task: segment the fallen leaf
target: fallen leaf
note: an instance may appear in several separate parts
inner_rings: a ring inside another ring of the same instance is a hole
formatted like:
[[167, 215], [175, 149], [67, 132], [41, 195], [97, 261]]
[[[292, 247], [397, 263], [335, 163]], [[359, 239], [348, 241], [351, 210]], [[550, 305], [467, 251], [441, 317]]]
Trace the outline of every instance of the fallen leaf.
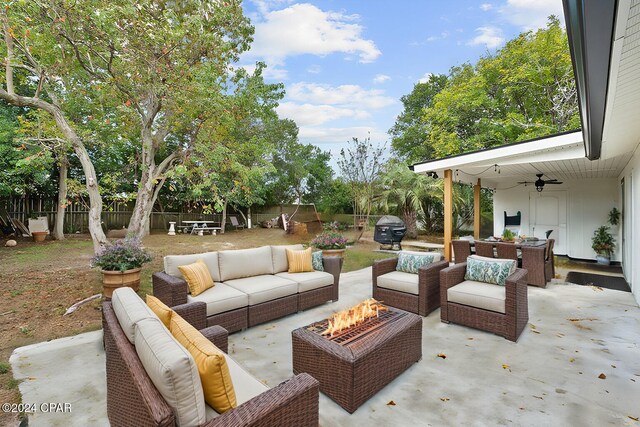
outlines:
[[536, 325], [532, 324], [529, 324], [529, 327], [532, 329], [536, 329]]
[[396, 406], [396, 403], [392, 400], [388, 402], [387, 405], [390, 406]]
[[451, 400], [447, 397], [441, 397], [440, 400], [444, 402]]
[[627, 417], [635, 421], [639, 421], [640, 419], [640, 418], [636, 417], [629, 416]]
[[575, 362], [575, 358], [571, 358], [568, 360], [572, 363]]
[[502, 368], [506, 370], [507, 369], [511, 370], [510, 369], [510, 366], [507, 364], [502, 364]]
[[542, 334], [538, 331], [536, 330], [531, 330], [531, 332], [538, 334]]
[[590, 287], [595, 291], [603, 291], [603, 288], [599, 286], [593, 285]]
[[603, 373], [602, 373], [597, 377], [600, 379], [605, 379], [607, 378], [605, 374]]
[[445, 359], [448, 357], [445, 354], [441, 353], [440, 353], [436, 355], [438, 356], [436, 357], [439, 357], [443, 359]]
[[616, 368], [616, 365], [611, 365], [612, 368]]
[[541, 400], [543, 400], [545, 399], [541, 396], [537, 396], [533, 395], [533, 397]]

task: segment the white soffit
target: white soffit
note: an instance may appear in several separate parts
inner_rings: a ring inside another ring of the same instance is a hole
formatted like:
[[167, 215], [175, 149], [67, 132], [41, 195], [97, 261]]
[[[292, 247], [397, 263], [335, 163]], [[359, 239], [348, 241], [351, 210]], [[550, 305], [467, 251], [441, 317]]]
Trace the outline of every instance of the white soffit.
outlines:
[[602, 158], [608, 158], [634, 151], [640, 142], [640, 0], [619, 0], [612, 54], [603, 133], [602, 152]]

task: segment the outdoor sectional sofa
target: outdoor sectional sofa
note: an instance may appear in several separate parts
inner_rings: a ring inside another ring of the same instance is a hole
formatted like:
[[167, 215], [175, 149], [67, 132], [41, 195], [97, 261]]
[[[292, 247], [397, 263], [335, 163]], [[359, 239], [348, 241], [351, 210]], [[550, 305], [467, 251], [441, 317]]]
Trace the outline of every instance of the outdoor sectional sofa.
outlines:
[[[106, 359], [107, 411], [110, 426], [171, 426], [182, 425], [215, 426], [317, 426], [319, 417], [319, 383], [308, 374], [298, 374], [271, 389], [248, 373], [228, 355], [224, 354], [237, 401], [237, 406], [219, 414], [204, 401], [201, 379], [189, 353], [173, 336], [167, 327], [132, 289], [124, 287], [115, 291], [113, 300], [103, 302], [103, 324]], [[227, 354], [227, 332], [220, 326], [206, 327], [206, 308], [204, 303], [192, 303], [176, 307], [174, 311], [223, 352]]]
[[[342, 265], [342, 257], [323, 257], [323, 271], [316, 271], [300, 273], [288, 273], [288, 264], [286, 248], [293, 250], [303, 250], [302, 245], [290, 245], [286, 246], [265, 246], [257, 248], [214, 252], [186, 255], [164, 256], [164, 271], [152, 275], [153, 295], [171, 307], [191, 302], [205, 302], [207, 309], [207, 326], [219, 325], [231, 332], [237, 331], [319, 305], [329, 301], [337, 301], [339, 297], [339, 278]], [[206, 265], [216, 285], [196, 296], [190, 296], [188, 287], [178, 267], [194, 263], [201, 259]]]

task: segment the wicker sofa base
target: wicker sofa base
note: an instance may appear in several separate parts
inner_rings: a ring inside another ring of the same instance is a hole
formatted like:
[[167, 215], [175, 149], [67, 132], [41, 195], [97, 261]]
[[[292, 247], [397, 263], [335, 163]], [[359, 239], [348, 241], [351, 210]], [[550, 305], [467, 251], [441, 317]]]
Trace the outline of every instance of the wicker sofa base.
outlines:
[[219, 325], [225, 328], [230, 333], [242, 330], [248, 328], [248, 308], [246, 307], [237, 309], [226, 312], [213, 315], [207, 317], [207, 326]]
[[252, 327], [259, 324], [291, 314], [298, 312], [298, 294], [284, 297], [263, 303], [249, 306], [248, 309], [248, 326]]
[[387, 305], [424, 316], [426, 316], [440, 306], [440, 301], [439, 288], [427, 296], [426, 301], [426, 311], [421, 312], [419, 305], [420, 300], [417, 295], [407, 293], [384, 288], [377, 286], [375, 290], [373, 297], [377, 300], [382, 302]]
[[320, 382], [320, 390], [351, 414], [362, 404], [422, 357], [422, 318], [416, 314], [395, 310], [403, 313], [402, 317], [375, 330], [350, 344], [340, 345], [302, 327], [292, 331], [293, 373], [308, 373]]
[[298, 311], [303, 311], [312, 307], [320, 305], [328, 301], [331, 301], [333, 296], [333, 285], [325, 286], [325, 287], [308, 291], [298, 294]]

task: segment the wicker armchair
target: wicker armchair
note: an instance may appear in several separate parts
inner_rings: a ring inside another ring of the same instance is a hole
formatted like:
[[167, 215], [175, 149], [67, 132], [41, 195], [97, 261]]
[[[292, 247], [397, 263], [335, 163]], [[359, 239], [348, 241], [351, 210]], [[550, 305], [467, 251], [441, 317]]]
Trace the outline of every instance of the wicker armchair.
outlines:
[[440, 271], [441, 321], [445, 323], [454, 323], [494, 333], [515, 342], [522, 332], [528, 321], [527, 274], [526, 269], [518, 269], [507, 278], [504, 291], [504, 313], [449, 301], [448, 296], [449, 290], [455, 286], [465, 281], [464, 277], [466, 272], [467, 263], [460, 263]]
[[[417, 285], [413, 282], [400, 283], [399, 289], [392, 289], [378, 286], [378, 278], [383, 275], [395, 272], [398, 258], [391, 258], [377, 261], [373, 264], [372, 273], [372, 293], [374, 298], [390, 306], [421, 315], [426, 316], [432, 311], [440, 306], [440, 271], [445, 268], [450, 264], [446, 261], [441, 260], [420, 268], [417, 277]], [[401, 273], [404, 275], [409, 273]]]
[[490, 242], [475, 241], [475, 251], [476, 255], [477, 255], [490, 258], [494, 258], [494, 243]]
[[554, 239], [549, 239], [546, 246], [536, 246], [538, 247], [524, 246], [521, 248], [522, 254], [522, 268], [527, 269], [529, 273], [528, 276], [528, 284], [544, 288], [547, 282], [551, 280], [555, 275], [553, 248], [554, 243]]
[[456, 265], [458, 263], [466, 262], [467, 258], [471, 255], [470, 241], [466, 240], [453, 240], [451, 243], [453, 250], [454, 257]]
[[[110, 302], [104, 302], [102, 311], [106, 362], [107, 410], [109, 421], [112, 426], [176, 426], [176, 414], [154, 385], [144, 368], [136, 352], [135, 346], [130, 343], [119, 324]], [[204, 425], [208, 427], [219, 426], [300, 426], [317, 427], [319, 418], [319, 382], [305, 373], [298, 375], [209, 421]], [[213, 326], [201, 331], [203, 335], [226, 352], [227, 348], [226, 340], [227, 332], [219, 326]], [[200, 315], [189, 309], [180, 313], [188, 322], [194, 320], [201, 325], [206, 323], [205, 303], [195, 309]]]

